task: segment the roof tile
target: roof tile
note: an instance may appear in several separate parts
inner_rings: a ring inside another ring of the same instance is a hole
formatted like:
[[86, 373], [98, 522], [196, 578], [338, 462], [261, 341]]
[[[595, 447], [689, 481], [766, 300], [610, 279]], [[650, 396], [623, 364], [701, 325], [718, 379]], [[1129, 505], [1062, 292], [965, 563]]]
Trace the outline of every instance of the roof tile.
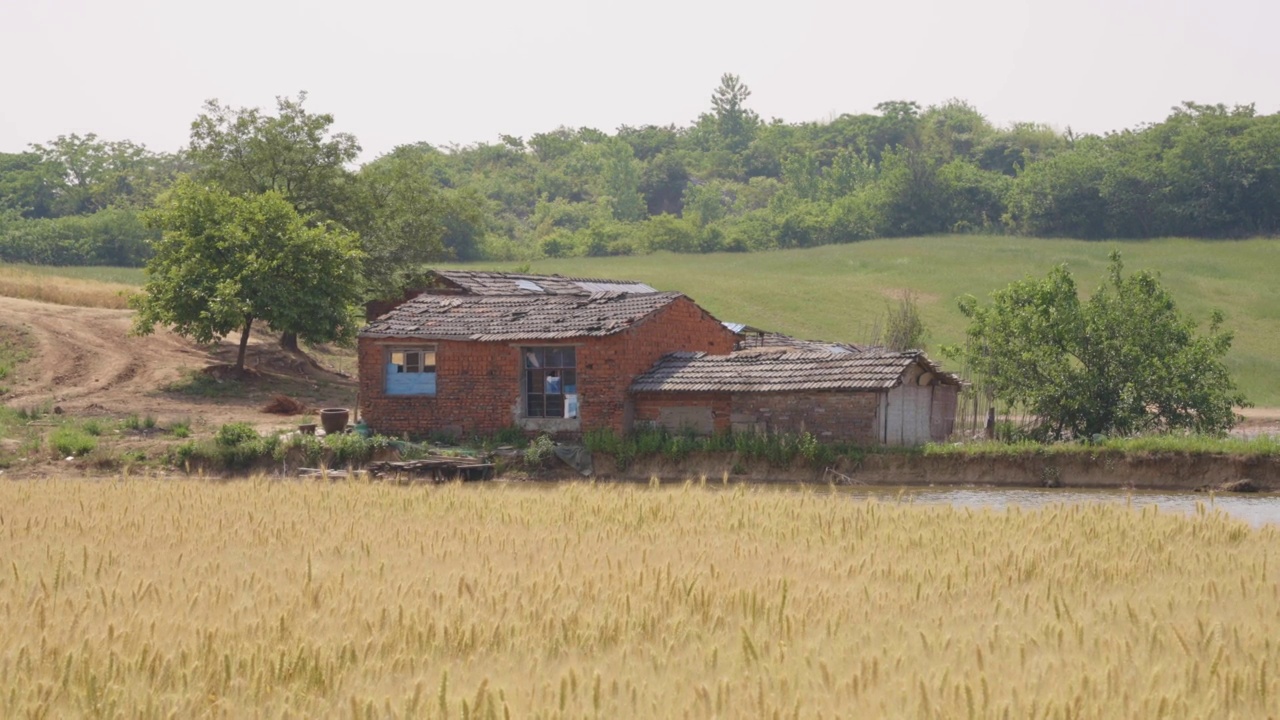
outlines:
[[483, 271], [435, 270], [435, 275], [468, 294], [497, 296], [506, 295], [536, 296], [553, 295], [586, 295], [618, 293], [625, 294], [656, 294], [656, 289], [646, 284], [635, 281], [592, 278], [567, 277], [558, 275], [540, 275]]
[[635, 379], [630, 387], [633, 392], [771, 392], [806, 390], [885, 390], [898, 386], [904, 371], [912, 364], [922, 362], [948, 384], [959, 384], [959, 380], [952, 375], [942, 372], [919, 351], [895, 352], [877, 348], [858, 352], [776, 352], [772, 354], [739, 351], [729, 355], [708, 355], [701, 353], [673, 353], [665, 356], [649, 370]]
[[421, 295], [404, 303], [369, 324], [359, 333], [363, 337], [394, 337], [491, 341], [607, 336], [629, 328], [684, 295], [674, 292], [639, 294], [612, 293], [583, 295]]

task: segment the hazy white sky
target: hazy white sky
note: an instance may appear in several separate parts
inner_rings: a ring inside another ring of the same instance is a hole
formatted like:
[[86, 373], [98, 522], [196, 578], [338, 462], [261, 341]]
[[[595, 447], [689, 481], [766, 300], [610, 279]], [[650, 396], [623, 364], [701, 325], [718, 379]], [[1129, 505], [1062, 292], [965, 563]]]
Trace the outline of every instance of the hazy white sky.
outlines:
[[220, 0], [0, 0], [0, 151], [17, 151], [60, 134], [95, 132], [106, 139], [130, 139], [158, 150], [175, 150], [186, 142], [189, 125], [208, 97], [238, 106], [274, 106], [274, 96], [309, 91], [308, 109], [335, 114], [336, 128], [357, 135], [369, 159], [401, 143], [495, 141], [501, 132], [525, 137], [563, 125], [615, 130], [619, 124], [687, 124], [710, 106], [710, 94], [724, 71], [738, 73], [753, 91], [749, 105], [763, 117], [799, 121], [870, 110], [883, 99], [907, 99], [927, 105], [953, 97], [966, 99], [998, 124], [1027, 119], [1095, 133], [1161, 119], [1180, 101], [1256, 103], [1262, 113], [1280, 110], [1280, 3], [1273, 0], [920, 0], [913, 2], [658, 0], [627, 4], [580, 0], [439, 2], [400, 0]]

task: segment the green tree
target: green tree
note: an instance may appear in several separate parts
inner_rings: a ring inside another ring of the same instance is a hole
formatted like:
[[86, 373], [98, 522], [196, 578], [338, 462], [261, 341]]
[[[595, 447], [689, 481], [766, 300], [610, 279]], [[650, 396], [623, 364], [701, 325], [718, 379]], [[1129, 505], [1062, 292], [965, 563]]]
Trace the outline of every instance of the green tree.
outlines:
[[396, 296], [416, 280], [423, 265], [447, 259], [474, 259], [478, 237], [483, 231], [483, 200], [473, 190], [459, 191], [444, 187], [437, 171], [438, 153], [429, 147], [401, 146], [365, 165], [358, 175], [362, 196], [352, 223], [358, 229], [365, 256], [364, 271], [371, 295], [379, 298]]
[[0, 153], [0, 212], [11, 211], [26, 218], [48, 218], [54, 216], [54, 205], [57, 199], [57, 190], [62, 184], [58, 166], [43, 160], [40, 154], [33, 152], [20, 153]]
[[961, 99], [951, 99], [940, 105], [931, 107], [920, 117], [923, 128], [923, 142], [930, 152], [945, 161], [956, 159], [974, 160], [977, 152], [992, 136], [993, 128], [983, 115], [971, 105]]
[[682, 212], [682, 199], [689, 180], [689, 173], [683, 161], [677, 154], [664, 152], [656, 156], [646, 164], [641, 179], [640, 190], [644, 197], [649, 215], [678, 214]]
[[745, 107], [746, 100], [750, 97], [751, 91], [736, 74], [726, 73], [721, 77], [721, 83], [712, 94], [712, 104], [716, 130], [724, 147], [734, 153], [740, 153], [746, 150], [754, 136], [759, 123], [759, 118], [755, 113]]
[[215, 182], [235, 195], [255, 195], [274, 190], [287, 198], [304, 217], [345, 223], [351, 210], [353, 176], [346, 166], [357, 158], [361, 148], [353, 134], [331, 132], [334, 119], [331, 114], [309, 112], [304, 106], [307, 94], [301, 91], [296, 100], [288, 97], [277, 97], [277, 114], [273, 116], [257, 108], [233, 108], [212, 99], [205, 102], [204, 111], [191, 125], [189, 155], [196, 166], [198, 179]]
[[609, 198], [609, 205], [614, 219], [629, 222], [639, 221], [645, 218], [647, 209], [644, 197], [641, 193], [642, 170], [634, 155], [632, 146], [616, 138], [604, 144], [603, 151], [604, 195]]
[[1222, 314], [1214, 313], [1207, 335], [1198, 334], [1195, 324], [1181, 314], [1155, 274], [1146, 270], [1125, 276], [1119, 253], [1113, 252], [1107, 279], [1087, 301], [1080, 300], [1075, 280], [1065, 266], [1058, 266], [1042, 279], [1028, 277], [992, 294], [992, 303], [982, 306], [971, 296], [961, 299], [959, 308], [970, 321], [967, 345], [960, 353], [983, 386], [1004, 406], [1035, 416], [1040, 437], [1058, 439], [1182, 430], [1216, 434], [1225, 432], [1238, 422], [1233, 407], [1247, 405], [1222, 362], [1232, 343], [1232, 334], [1221, 329]]
[[[203, 181], [216, 183], [234, 195], [251, 196], [273, 191], [285, 197], [308, 222], [335, 222], [351, 227], [360, 209], [354, 175], [346, 166], [357, 158], [361, 148], [353, 135], [332, 132], [333, 115], [309, 113], [305, 108], [306, 92], [300, 92], [297, 99], [277, 96], [277, 114], [273, 116], [262, 112], [259, 108], [232, 108], [213, 99], [206, 101], [205, 110], [191, 125], [188, 155], [197, 166], [196, 177]], [[284, 332], [280, 341], [285, 349], [297, 350], [297, 336], [291, 332]]]
[[1012, 185], [1007, 199], [1009, 210], [1008, 222], [1017, 231], [1028, 235], [1049, 236], [1063, 236], [1096, 239], [1106, 236], [1107, 203], [1102, 191], [1108, 152], [1099, 138], [1086, 138], [1071, 150], [1057, 154], [1043, 161], [1028, 165]]
[[170, 155], [153, 153], [144, 146], [128, 141], [106, 141], [91, 133], [83, 136], [75, 134], [59, 136], [48, 143], [31, 145], [46, 165], [54, 169], [56, 180], [51, 186], [54, 197], [51, 204], [51, 217], [88, 214], [113, 206], [147, 207], [183, 167], [183, 159]]
[[355, 234], [326, 225], [308, 225], [287, 200], [276, 190], [257, 195], [235, 196], [222, 189], [203, 186], [185, 177], [164, 198], [159, 206], [148, 214], [148, 221], [164, 232], [146, 269], [145, 293], [134, 296], [135, 332], [148, 335], [158, 323], [202, 343], [210, 343], [237, 329], [241, 332], [236, 368], [243, 371], [247, 344], [254, 321], [262, 320], [275, 331], [291, 332], [314, 342], [347, 341], [360, 325], [360, 267], [362, 257]]

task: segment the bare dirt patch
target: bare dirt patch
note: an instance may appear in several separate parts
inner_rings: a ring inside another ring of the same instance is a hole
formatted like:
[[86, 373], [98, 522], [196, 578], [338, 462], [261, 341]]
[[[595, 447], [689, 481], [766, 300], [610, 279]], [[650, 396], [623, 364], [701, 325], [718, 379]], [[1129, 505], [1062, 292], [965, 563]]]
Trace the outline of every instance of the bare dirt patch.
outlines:
[[1244, 437], [1254, 437], [1262, 435], [1269, 435], [1280, 436], [1280, 408], [1255, 407], [1249, 408], [1237, 409], [1238, 413], [1244, 417], [1243, 421], [1233, 429], [1231, 434]]
[[133, 312], [128, 310], [64, 306], [0, 296], [0, 324], [16, 328], [27, 340], [33, 357], [5, 379], [8, 390], [0, 402], [11, 407], [55, 406], [70, 415], [127, 417], [131, 415], [152, 416], [163, 422], [188, 418], [201, 425], [215, 426], [224, 422], [242, 421], [265, 427], [288, 426], [288, 419], [260, 412], [264, 403], [277, 393], [288, 394], [313, 407], [354, 405], [355, 380], [319, 367], [307, 357], [281, 350], [270, 335], [253, 333], [246, 362], [251, 376], [240, 380], [205, 368], [234, 362], [236, 346], [228, 340], [206, 348], [164, 330], [143, 338], [129, 335]]

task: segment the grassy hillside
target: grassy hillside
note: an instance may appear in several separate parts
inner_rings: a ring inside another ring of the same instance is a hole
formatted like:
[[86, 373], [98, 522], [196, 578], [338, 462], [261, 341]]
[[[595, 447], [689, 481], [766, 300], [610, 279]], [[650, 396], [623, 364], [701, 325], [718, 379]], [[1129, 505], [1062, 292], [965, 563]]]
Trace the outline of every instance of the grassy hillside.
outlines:
[[[981, 297], [1029, 273], [1042, 275], [1055, 264], [1067, 262], [1087, 292], [1101, 281], [1111, 249], [1121, 249], [1129, 269], [1150, 268], [1158, 271], [1184, 310], [1203, 323], [1214, 308], [1223, 310], [1237, 338], [1228, 363], [1251, 400], [1261, 406], [1280, 406], [1280, 266], [1280, 240], [1214, 241], [1178, 239], [1112, 242], [976, 236], [943, 236], [870, 241], [808, 249], [740, 254], [679, 255], [666, 253], [634, 257], [551, 259], [532, 263], [531, 272], [629, 278], [648, 282], [659, 288], [684, 291], [721, 319], [747, 323], [807, 338], [853, 341], [865, 340], [872, 325], [898, 291], [911, 290], [919, 294], [922, 314], [931, 330], [930, 347], [961, 340], [965, 323], [954, 302], [966, 292]], [[114, 282], [142, 282], [140, 270], [111, 268], [43, 268], [20, 266], [23, 270]], [[459, 267], [513, 270], [516, 263], [486, 263]]]
[[[981, 297], [1029, 273], [1041, 276], [1056, 264], [1066, 261], [1087, 293], [1101, 282], [1110, 250], [1121, 249], [1128, 269], [1148, 268], [1159, 271], [1183, 310], [1204, 323], [1213, 309], [1222, 309], [1237, 338], [1228, 363], [1251, 400], [1260, 406], [1280, 406], [1280, 257], [1280, 240], [1210, 241], [1180, 239], [1110, 242], [974, 236], [945, 236], [871, 241], [807, 249], [745, 254], [675, 255], [666, 253], [635, 257], [554, 259], [532, 263], [532, 272], [627, 278], [687, 293], [720, 319], [747, 323], [807, 338], [862, 341], [895, 292], [911, 289], [919, 294], [922, 315], [931, 330], [930, 347], [961, 340], [965, 321], [956, 309], [956, 299], [966, 293]], [[514, 263], [484, 265], [510, 271]]]

